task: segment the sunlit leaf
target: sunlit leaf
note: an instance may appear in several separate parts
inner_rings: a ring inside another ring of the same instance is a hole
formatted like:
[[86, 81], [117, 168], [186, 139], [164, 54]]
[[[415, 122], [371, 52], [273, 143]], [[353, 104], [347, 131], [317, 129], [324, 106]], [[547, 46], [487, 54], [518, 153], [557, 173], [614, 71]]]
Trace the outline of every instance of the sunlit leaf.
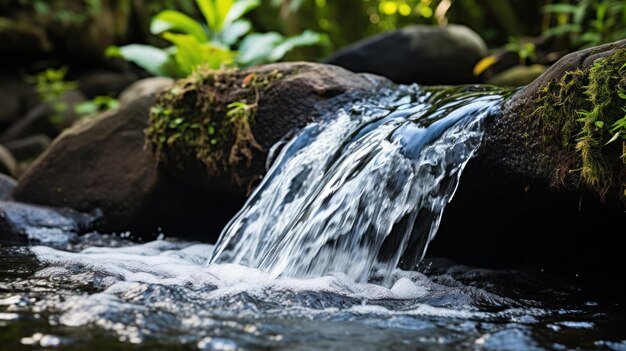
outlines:
[[224, 29], [222, 31], [220, 34], [220, 41], [227, 46], [231, 46], [235, 44], [239, 39], [245, 35], [250, 31], [252, 27], [250, 22], [246, 20], [239, 20], [234, 22]]
[[297, 36], [291, 37], [286, 39], [272, 50], [271, 54], [269, 57], [269, 61], [277, 61], [283, 58], [286, 53], [298, 47], [315, 45], [320, 43], [324, 41], [325, 37], [324, 35], [311, 31], [307, 30]]
[[216, 24], [214, 28], [213, 28], [216, 33], [220, 31], [225, 27], [226, 23], [226, 19], [228, 14], [233, 6], [235, 0], [215, 0], [216, 16]]
[[550, 4], [543, 7], [543, 11], [546, 13], [561, 13], [572, 14], [576, 12], [577, 12], [578, 8], [576, 5], [572, 4], [559, 3], [557, 4]]
[[167, 68], [170, 57], [167, 51], [149, 45], [133, 44], [122, 46], [121, 47], [113, 46], [106, 49], [106, 57], [114, 57], [121, 58], [134, 63], [148, 72], [157, 76], [168, 76], [172, 74]]
[[283, 36], [275, 32], [270, 32], [261, 34], [256, 33], [248, 35], [242, 42], [239, 48], [240, 54], [237, 61], [240, 65], [246, 66], [258, 64], [267, 62], [275, 47], [284, 40]]
[[230, 9], [225, 17], [224, 23], [224, 27], [226, 27], [238, 20], [250, 11], [260, 6], [261, 3], [260, 0], [240, 0], [233, 3]]
[[217, 25], [217, 16], [215, 4], [215, 0], [195, 0], [202, 13], [210, 29], [214, 32]]
[[165, 10], [156, 15], [151, 22], [150, 30], [152, 34], [158, 35], [164, 32], [171, 31], [179, 31], [194, 36], [199, 42], [205, 42], [209, 40], [201, 24], [192, 18], [180, 12], [172, 10]]

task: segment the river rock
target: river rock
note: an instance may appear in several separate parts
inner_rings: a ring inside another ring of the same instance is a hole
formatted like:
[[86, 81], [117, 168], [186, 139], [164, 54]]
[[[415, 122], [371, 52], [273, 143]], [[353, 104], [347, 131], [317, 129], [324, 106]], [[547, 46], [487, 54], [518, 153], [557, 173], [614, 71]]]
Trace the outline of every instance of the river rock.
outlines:
[[472, 74], [474, 65], [488, 53], [486, 45], [480, 36], [470, 29], [461, 25], [448, 25], [443, 27], [419, 25], [413, 25], [399, 30], [378, 35], [361, 41], [342, 49], [328, 58], [325, 62], [343, 67], [354, 72], [364, 72], [377, 74], [388, 78], [397, 83], [407, 84], [416, 83], [427, 85], [477, 83], [477, 77]]
[[150, 78], [146, 78], [135, 82], [123, 90], [120, 94], [119, 100], [121, 105], [127, 105], [132, 103], [144, 95], [153, 95], [160, 92], [174, 84], [174, 80], [166, 77], [152, 77]]
[[272, 146], [320, 117], [323, 112], [337, 109], [347, 103], [371, 94], [381, 85], [390, 85], [389, 81], [377, 76], [355, 74], [337, 66], [309, 63], [280, 63], [241, 70], [207, 71], [200, 70], [190, 78], [178, 81], [176, 85], [161, 94], [154, 107], [150, 127], [147, 132], [148, 141], [167, 171], [182, 181], [209, 192], [226, 192], [239, 196], [249, 193], [265, 170], [268, 153]]
[[[241, 205], [239, 198], [206, 203], [206, 195], [173, 181], [168, 175], [160, 172], [151, 152], [144, 147], [144, 130], [148, 124], [148, 116], [155, 97], [154, 93], [137, 97], [133, 102], [65, 130], [20, 178], [19, 184], [11, 196], [17, 201], [48, 206], [68, 208], [83, 212], [89, 212], [99, 209], [103, 214], [103, 219], [95, 228], [103, 232], [132, 231], [138, 236], [149, 236], [158, 232], [159, 228], [166, 231], [175, 229], [183, 234], [216, 235], [232, 213]], [[220, 217], [221, 209], [228, 211], [228, 215]], [[211, 214], [211, 220], [207, 222], [207, 214]]]
[[[591, 96], [609, 104], [600, 108], [608, 116], [618, 117], [624, 115], [609, 113], [622, 110], [623, 102], [618, 95], [618, 87], [626, 82], [626, 77], [620, 67], [626, 63], [626, 40], [572, 53], [564, 57], [533, 82], [507, 100], [498, 118], [487, 121], [483, 143], [476, 158], [469, 162], [462, 176], [458, 192], [445, 211], [440, 230], [429, 254], [453, 258], [471, 265], [510, 267], [531, 264], [547, 270], [574, 273], [592, 271], [596, 274], [610, 274], [621, 266], [623, 230], [626, 225], [625, 165], [620, 158], [623, 146], [620, 141], [606, 144], [607, 140], [597, 139], [599, 152], [595, 155], [606, 167], [599, 177], [581, 172], [585, 167], [579, 148], [582, 111], [594, 109]], [[592, 66], [600, 82], [610, 87], [604, 92], [594, 90], [590, 75]], [[610, 138], [611, 134], [604, 134], [605, 129], [594, 125], [593, 129], [599, 138]], [[592, 167], [588, 172], [597, 171]]]
[[13, 202], [0, 201], [0, 239], [11, 239], [23, 235], [31, 239], [43, 241], [56, 241], [71, 235], [83, 234], [92, 231], [96, 226], [97, 221], [101, 219], [101, 213], [98, 211], [88, 214], [65, 208], [60, 209]]

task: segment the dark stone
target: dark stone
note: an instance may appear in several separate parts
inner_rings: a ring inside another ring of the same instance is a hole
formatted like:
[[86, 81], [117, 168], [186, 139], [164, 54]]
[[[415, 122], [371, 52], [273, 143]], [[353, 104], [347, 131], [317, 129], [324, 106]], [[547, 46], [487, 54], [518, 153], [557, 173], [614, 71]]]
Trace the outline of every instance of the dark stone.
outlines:
[[174, 84], [174, 80], [166, 77], [152, 77], [137, 81], [125, 88], [119, 95], [119, 101], [121, 105], [131, 104], [140, 97], [146, 95], [155, 94]]
[[30, 160], [35, 158], [45, 151], [51, 142], [50, 138], [46, 135], [42, 134], [35, 134], [24, 138], [7, 142], [4, 146], [9, 150], [18, 162], [21, 161]]
[[500, 116], [487, 121], [484, 139], [476, 158], [470, 161], [462, 176], [459, 188], [453, 200], [446, 208], [438, 234], [431, 247], [429, 255], [449, 257], [470, 265], [505, 267], [530, 265], [551, 271], [592, 274], [612, 274], [622, 266], [623, 246], [623, 230], [626, 226], [626, 207], [618, 197], [619, 192], [611, 192], [603, 199], [580, 178], [579, 172], [567, 172], [563, 179], [554, 181], [560, 162], [568, 152], [559, 140], [556, 148], [548, 143], [540, 128], [529, 122], [537, 106], [535, 102], [544, 87], [571, 71], [587, 68], [599, 57], [605, 57], [626, 46], [625, 40], [576, 52], [564, 57], [533, 82], [510, 98], [504, 105]]
[[[235, 166], [214, 165], [203, 163], [187, 145], [163, 148], [160, 158], [165, 169], [176, 178], [199, 189], [211, 192], [227, 192], [239, 197], [248, 194], [261, 175], [265, 173], [267, 155], [273, 145], [321, 117], [325, 112], [335, 110], [354, 100], [371, 95], [380, 85], [391, 84], [388, 80], [372, 75], [355, 74], [337, 66], [299, 62], [259, 66], [226, 74], [226, 79], [233, 86], [223, 90], [217, 89], [214, 85], [185, 80], [180, 81], [172, 90], [177, 89], [185, 92], [184, 96], [175, 103], [182, 108], [181, 117], [186, 118], [202, 109], [202, 105], [210, 100], [223, 115], [229, 103], [248, 99], [248, 90], [241, 88], [243, 80], [253, 74], [260, 77], [270, 75], [278, 77], [259, 91], [259, 100], [251, 130], [260, 147], [252, 150], [251, 160]], [[157, 105], [166, 108], [174, 107], [166, 90]], [[192, 78], [203, 82], [205, 78]], [[217, 174], [210, 170], [215, 167]], [[207, 119], [200, 123], [208, 123]]]
[[4, 174], [0, 174], [0, 201], [6, 200], [8, 199], [10, 194], [14, 189], [17, 185], [17, 184], [16, 180], [11, 177]]
[[132, 231], [138, 236], [150, 236], [160, 229], [180, 235], [216, 238], [221, 228], [241, 205], [242, 198], [227, 198], [217, 201], [217, 195], [210, 196], [174, 181], [166, 174], [159, 171], [151, 152], [144, 147], [144, 130], [147, 126], [149, 112], [155, 97], [155, 92], [138, 97], [135, 101], [90, 120], [82, 122], [63, 132], [29, 169], [21, 177], [18, 185], [11, 195], [17, 201], [49, 206], [70, 208], [83, 212], [90, 212], [96, 209], [102, 210], [103, 218], [94, 228], [103, 232]]
[[407, 84], [414, 83], [429, 85], [476, 83], [478, 78], [473, 75], [473, 68], [476, 63], [487, 54], [486, 45], [480, 36], [467, 27], [458, 25], [449, 25], [444, 27], [415, 25], [391, 32], [378, 35], [372, 38], [364, 40], [341, 50], [328, 58], [325, 62], [343, 67], [354, 72], [362, 72], [378, 74], [388, 78], [397, 83]]
[[45, 231], [46, 235], [50, 234], [52, 235], [66, 233], [82, 234], [92, 231], [96, 226], [97, 221], [101, 220], [101, 213], [98, 211], [88, 214], [78, 212], [74, 210], [63, 208], [63, 209], [38, 206], [14, 202], [0, 201], [0, 238], [4, 239], [15, 237], [21, 235], [34, 235], [36, 231]]

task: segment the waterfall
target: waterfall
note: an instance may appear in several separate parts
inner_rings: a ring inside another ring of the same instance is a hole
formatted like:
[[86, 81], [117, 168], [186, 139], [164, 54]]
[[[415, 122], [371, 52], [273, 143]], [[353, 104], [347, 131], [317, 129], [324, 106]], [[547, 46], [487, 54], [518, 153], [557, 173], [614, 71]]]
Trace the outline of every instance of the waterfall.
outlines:
[[242, 209], [223, 231], [209, 263], [230, 262], [261, 269], [275, 276], [309, 277], [341, 272], [360, 282], [371, 280], [374, 273], [385, 278], [400, 264], [404, 267], [415, 267], [423, 257], [429, 243], [435, 235], [444, 209], [456, 190], [462, 170], [480, 145], [483, 133], [481, 125], [485, 118], [496, 111], [503, 97], [502, 90], [487, 87], [423, 88], [414, 85], [380, 92], [378, 98], [361, 101], [347, 108], [330, 113], [318, 122], [311, 124], [285, 144], [266, 176]]

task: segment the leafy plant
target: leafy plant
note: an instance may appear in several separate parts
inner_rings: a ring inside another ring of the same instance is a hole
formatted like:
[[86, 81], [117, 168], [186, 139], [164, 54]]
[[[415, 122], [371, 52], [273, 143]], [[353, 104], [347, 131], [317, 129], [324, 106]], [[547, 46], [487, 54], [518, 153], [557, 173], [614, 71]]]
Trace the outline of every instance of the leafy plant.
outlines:
[[68, 70], [65, 66], [58, 69], [50, 68], [27, 78], [28, 83], [35, 84], [37, 93], [42, 101], [51, 104], [53, 110], [49, 120], [53, 123], [61, 123], [63, 120], [63, 114], [68, 108], [67, 104], [63, 101], [62, 97], [67, 91], [78, 88], [78, 83], [73, 81], [66, 81], [65, 78]]
[[590, 47], [621, 39], [626, 38], [626, 0], [577, 0], [573, 3], [559, 3], [547, 5], [543, 8], [544, 13], [554, 16], [553, 25], [544, 30], [544, 35], [551, 36], [561, 36], [565, 35], [570, 36], [575, 47]]
[[[613, 124], [611, 126], [610, 132], [614, 134], [612, 137], [607, 143], [607, 145], [620, 139], [622, 140], [622, 153], [621, 157], [625, 165], [626, 163], [626, 86], [618, 85], [618, 95], [624, 102], [624, 107], [622, 107], [622, 110], [625, 114]], [[626, 63], [622, 65], [619, 71], [620, 75], [626, 75]], [[626, 196], [626, 191], [624, 195]]]
[[[276, 32], [262, 33], [251, 33], [252, 23], [242, 18], [246, 13], [260, 6], [260, 0], [195, 0], [206, 23], [200, 23], [191, 17], [176, 10], [166, 10], [159, 13], [152, 19], [150, 30], [152, 34], [159, 35], [173, 45], [164, 49], [146, 45], [134, 44], [118, 47], [110, 47], [106, 54], [111, 57], [120, 57], [136, 64], [152, 74], [162, 76], [184, 77], [190, 74], [200, 65], [207, 65], [211, 68], [216, 69], [226, 66], [245, 66], [278, 61], [289, 51], [297, 47], [322, 43], [325, 38], [317, 33], [308, 30], [298, 36], [287, 38]], [[238, 52], [233, 48], [238, 47]]]

